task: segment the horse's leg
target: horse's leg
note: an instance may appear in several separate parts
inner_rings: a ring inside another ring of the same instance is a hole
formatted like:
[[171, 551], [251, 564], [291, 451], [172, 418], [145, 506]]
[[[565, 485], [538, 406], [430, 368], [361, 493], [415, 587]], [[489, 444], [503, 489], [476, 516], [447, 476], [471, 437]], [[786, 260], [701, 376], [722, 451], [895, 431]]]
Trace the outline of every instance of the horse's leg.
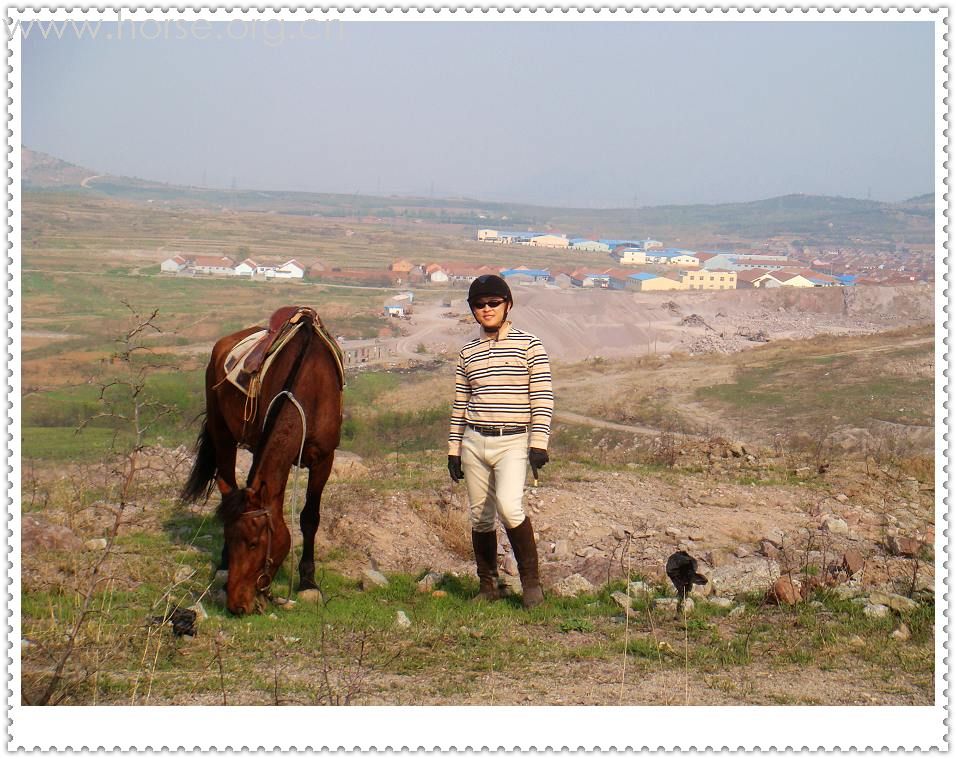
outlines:
[[[230, 487], [237, 488], [236, 471], [237, 446], [225, 422], [220, 416], [216, 407], [210, 405], [207, 415], [207, 422], [215, 444], [217, 476], [222, 478]], [[229, 565], [227, 544], [224, 539], [218, 570], [227, 571]]]
[[299, 564], [299, 590], [312, 589], [317, 587], [315, 580], [314, 545], [320, 518], [320, 503], [323, 490], [331, 472], [333, 461], [333, 454], [329, 454], [309, 467], [309, 475], [305, 505], [300, 515], [300, 526], [303, 538], [302, 555]]

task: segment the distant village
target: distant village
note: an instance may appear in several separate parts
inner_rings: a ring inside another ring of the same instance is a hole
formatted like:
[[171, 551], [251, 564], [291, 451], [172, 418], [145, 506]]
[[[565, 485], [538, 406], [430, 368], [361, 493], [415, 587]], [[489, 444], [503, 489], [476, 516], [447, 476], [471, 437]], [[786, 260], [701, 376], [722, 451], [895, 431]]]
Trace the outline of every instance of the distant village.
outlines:
[[[877, 255], [859, 251], [817, 251], [797, 257], [784, 252], [766, 251], [739, 252], [703, 251], [668, 247], [655, 239], [592, 239], [572, 237], [552, 232], [520, 232], [487, 228], [477, 230], [478, 243], [546, 248], [556, 251], [606, 253], [616, 264], [609, 267], [561, 265], [541, 269], [518, 264], [511, 267], [442, 262], [416, 263], [406, 259], [395, 260], [386, 270], [329, 268], [319, 260], [307, 266], [293, 258], [278, 265], [265, 264], [248, 257], [238, 262], [227, 256], [174, 255], [160, 263], [161, 273], [183, 276], [232, 276], [260, 280], [305, 279], [376, 286], [426, 286], [465, 287], [479, 275], [494, 272], [513, 284], [634, 291], [715, 290], [790, 287], [806, 288], [912, 284], [933, 281], [932, 260]], [[399, 317], [410, 315], [413, 295], [409, 292], [389, 299], [384, 306], [385, 315]]]

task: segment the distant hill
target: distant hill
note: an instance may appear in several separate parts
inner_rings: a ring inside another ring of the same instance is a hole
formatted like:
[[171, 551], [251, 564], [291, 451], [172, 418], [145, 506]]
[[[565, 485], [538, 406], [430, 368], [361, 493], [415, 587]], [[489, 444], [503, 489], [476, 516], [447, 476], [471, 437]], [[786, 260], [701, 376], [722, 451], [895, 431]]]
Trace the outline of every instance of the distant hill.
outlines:
[[903, 242], [910, 244], [933, 244], [934, 235], [935, 195], [927, 194], [896, 203], [836, 197], [795, 194], [751, 202], [709, 205], [674, 205], [627, 209], [573, 209], [484, 201], [466, 198], [448, 199], [280, 191], [224, 190], [173, 185], [99, 173], [26, 148], [22, 149], [24, 191], [83, 191], [133, 202], [159, 202], [173, 206], [225, 208], [238, 211], [256, 211], [325, 217], [368, 216], [382, 218], [416, 219], [478, 227], [496, 227], [565, 232], [568, 236], [622, 237], [635, 236], [656, 238], [671, 244], [728, 246], [776, 238], [812, 245], [854, 245], [864, 243], [890, 246]]

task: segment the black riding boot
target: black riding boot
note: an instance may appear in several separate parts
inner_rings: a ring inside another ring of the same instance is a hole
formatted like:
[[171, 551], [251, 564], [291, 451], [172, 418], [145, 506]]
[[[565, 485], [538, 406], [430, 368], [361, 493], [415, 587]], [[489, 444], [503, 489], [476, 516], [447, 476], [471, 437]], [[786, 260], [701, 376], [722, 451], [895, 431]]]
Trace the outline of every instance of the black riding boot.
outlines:
[[544, 599], [543, 592], [539, 581], [538, 558], [535, 540], [530, 518], [526, 517], [518, 527], [506, 530], [513, 549], [522, 585], [522, 600], [524, 608], [531, 608], [540, 604]]
[[480, 532], [472, 531], [472, 541], [475, 557], [479, 582], [479, 591], [474, 600], [482, 600], [493, 601], [501, 597], [498, 587], [497, 554], [497, 532], [493, 530], [489, 532]]

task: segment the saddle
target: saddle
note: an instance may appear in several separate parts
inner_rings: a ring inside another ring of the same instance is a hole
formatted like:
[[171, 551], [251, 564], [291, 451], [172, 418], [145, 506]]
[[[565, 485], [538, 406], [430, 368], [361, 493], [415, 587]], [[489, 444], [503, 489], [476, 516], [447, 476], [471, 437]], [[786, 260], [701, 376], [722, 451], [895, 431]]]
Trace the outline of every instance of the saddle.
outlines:
[[322, 323], [316, 311], [308, 307], [298, 306], [285, 306], [275, 311], [271, 316], [266, 327], [261, 328], [240, 341], [225, 358], [224, 365], [227, 380], [252, 400], [257, 399], [262, 382], [275, 358], [303, 325], [311, 325], [315, 332], [331, 351], [336, 362], [339, 376], [340, 388], [344, 388], [344, 364], [341, 349]]

